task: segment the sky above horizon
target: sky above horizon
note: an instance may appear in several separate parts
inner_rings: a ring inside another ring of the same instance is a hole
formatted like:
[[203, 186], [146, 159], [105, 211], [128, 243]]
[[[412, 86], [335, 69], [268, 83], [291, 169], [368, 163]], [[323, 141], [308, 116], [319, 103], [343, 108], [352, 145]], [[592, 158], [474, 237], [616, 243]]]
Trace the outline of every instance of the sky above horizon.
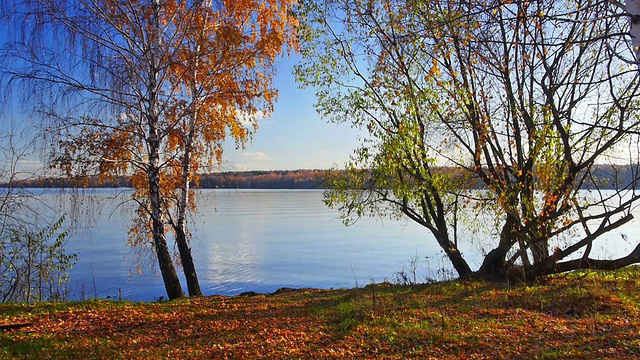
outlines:
[[280, 93], [272, 116], [260, 120], [252, 141], [247, 143], [244, 150], [236, 150], [233, 142], [226, 143], [221, 171], [324, 169], [335, 167], [343, 167], [358, 144], [358, 135], [362, 133], [349, 125], [329, 123], [320, 117], [314, 108], [315, 101], [315, 88], [300, 89], [292, 74], [294, 66], [299, 60], [299, 55], [291, 55], [280, 59], [274, 84]]
[[[258, 121], [258, 128], [251, 141], [247, 142], [244, 149], [237, 149], [235, 142], [228, 140], [224, 143], [223, 161], [220, 167], [215, 167], [208, 171], [296, 170], [303, 169], [321, 169], [342, 168], [358, 145], [362, 131], [352, 128], [350, 124], [334, 124], [322, 119], [315, 109], [315, 88], [300, 89], [294, 78], [293, 71], [294, 66], [300, 59], [299, 55], [289, 55], [279, 60], [274, 85], [279, 91], [278, 100], [270, 117], [263, 118]], [[18, 162], [18, 167], [26, 174], [37, 172], [42, 166], [42, 160], [36, 155], [21, 158]], [[15, 121], [21, 122], [26, 133], [30, 133], [28, 129], [34, 125], [29, 121], [23, 122], [14, 118], [20, 111], [10, 106], [4, 114], [6, 118], [2, 125], [13, 126]]]
[[[358, 135], [363, 133], [347, 124], [327, 123], [314, 109], [315, 99], [315, 88], [300, 89], [294, 78], [293, 71], [294, 66], [301, 59], [299, 54], [284, 55], [277, 63], [277, 74], [274, 80], [274, 85], [280, 92], [271, 117], [260, 119], [252, 140], [246, 143], [245, 149], [237, 149], [233, 141], [225, 141], [223, 159], [219, 171], [284, 170], [311, 169], [327, 169], [335, 167], [343, 167], [358, 144]], [[27, 158], [20, 160], [21, 167], [31, 171], [41, 165], [41, 160]], [[0, 28], [0, 43], [4, 43], [8, 34]], [[10, 120], [14, 114], [4, 113]]]

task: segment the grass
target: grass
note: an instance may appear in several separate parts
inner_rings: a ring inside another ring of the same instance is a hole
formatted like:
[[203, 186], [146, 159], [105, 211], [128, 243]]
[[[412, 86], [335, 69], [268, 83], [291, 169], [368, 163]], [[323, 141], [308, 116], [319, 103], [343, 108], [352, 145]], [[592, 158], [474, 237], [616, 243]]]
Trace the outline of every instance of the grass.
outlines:
[[224, 297], [216, 296], [157, 303], [139, 303], [98, 300], [80, 302], [0, 305], [0, 324], [33, 323], [30, 327], [0, 333], [0, 358], [47, 359], [145, 359], [168, 358], [185, 359], [218, 358], [222, 359], [267, 358], [374, 358], [397, 359], [411, 358], [456, 359], [634, 359], [640, 357], [640, 267], [631, 267], [615, 272], [579, 272], [541, 279], [539, 283], [515, 286], [477, 282], [450, 282], [409, 286], [378, 284], [350, 290], [303, 290], [273, 295]]

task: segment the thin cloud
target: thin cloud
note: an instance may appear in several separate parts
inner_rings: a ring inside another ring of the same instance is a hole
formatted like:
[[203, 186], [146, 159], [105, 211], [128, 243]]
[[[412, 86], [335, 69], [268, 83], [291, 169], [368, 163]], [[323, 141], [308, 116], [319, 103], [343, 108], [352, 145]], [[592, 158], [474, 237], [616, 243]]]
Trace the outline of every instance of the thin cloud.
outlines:
[[263, 152], [244, 152], [239, 155], [239, 156], [242, 160], [247, 161], [255, 162], [256, 161], [268, 161], [271, 159]]
[[237, 156], [236, 160], [231, 160], [232, 167], [236, 170], [242, 171], [258, 169], [268, 169], [270, 165], [271, 160], [269, 156], [263, 152], [243, 152]]

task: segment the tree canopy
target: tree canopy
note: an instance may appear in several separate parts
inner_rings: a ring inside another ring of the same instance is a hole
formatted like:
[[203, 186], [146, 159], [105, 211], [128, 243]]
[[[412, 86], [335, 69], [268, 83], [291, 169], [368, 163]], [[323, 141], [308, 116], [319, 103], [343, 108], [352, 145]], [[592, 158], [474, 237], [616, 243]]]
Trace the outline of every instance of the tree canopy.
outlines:
[[[401, 214], [428, 228], [461, 277], [478, 276], [495, 279], [518, 276], [528, 279], [549, 273], [589, 267], [614, 268], [640, 261], [640, 245], [623, 259], [590, 259], [594, 240], [631, 221], [638, 198], [639, 83], [633, 38], [630, 34], [631, 15], [621, 5], [606, 1], [405, 1], [330, 1], [303, 3], [301, 15], [307, 25], [301, 32], [303, 60], [296, 70], [303, 85], [317, 88], [317, 110], [330, 121], [349, 122], [370, 132], [348, 164], [351, 176], [337, 179], [327, 195], [328, 205], [340, 207], [347, 219], [368, 213]], [[479, 269], [473, 271], [456, 245], [474, 238], [460, 238], [459, 230], [469, 224], [464, 214], [475, 214], [493, 225], [485, 259]], [[615, 177], [608, 186], [614, 191], [603, 191], [601, 186], [588, 193], [579, 190], [585, 183], [599, 183], [595, 169], [607, 166], [614, 172], [622, 167], [633, 172]], [[485, 190], [468, 188], [469, 181], [478, 181]], [[434, 171], [443, 165], [456, 171]]]

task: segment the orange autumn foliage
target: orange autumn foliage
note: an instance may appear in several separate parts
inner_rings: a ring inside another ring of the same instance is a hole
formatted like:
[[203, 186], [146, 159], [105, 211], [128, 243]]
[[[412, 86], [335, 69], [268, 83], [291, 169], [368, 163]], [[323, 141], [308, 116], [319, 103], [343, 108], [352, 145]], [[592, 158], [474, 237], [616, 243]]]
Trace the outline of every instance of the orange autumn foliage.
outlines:
[[[258, 120], [272, 112], [278, 92], [273, 86], [277, 58], [284, 52], [296, 48], [296, 20], [290, 13], [296, 2], [292, 0], [195, 1], [159, 0], [103, 0], [98, 3], [101, 10], [91, 10], [104, 18], [104, 32], [112, 40], [113, 56], [123, 67], [126, 74], [115, 76], [129, 92], [124, 91], [115, 96], [117, 104], [124, 108], [110, 126], [89, 127], [100, 137], [80, 146], [98, 161], [100, 176], [104, 181], [116, 176], [128, 175], [135, 190], [133, 197], [138, 206], [138, 216], [131, 227], [129, 243], [134, 246], [151, 246], [157, 253], [166, 284], [171, 284], [170, 298], [182, 297], [170, 262], [165, 237], [167, 227], [173, 229], [189, 289], [189, 295], [201, 295], [188, 245], [189, 233], [185, 225], [186, 214], [196, 208], [190, 185], [197, 181], [199, 169], [222, 162], [223, 142], [229, 136], [242, 148], [256, 129]], [[75, 161], [71, 153], [67, 158]]]
[[[273, 86], [277, 58], [287, 49], [296, 49], [295, 30], [297, 23], [291, 12], [295, 0], [254, 0], [207, 2], [169, 0], [162, 3], [161, 22], [164, 39], [170, 39], [163, 44], [158, 62], [167, 68], [166, 81], [162, 89], [163, 97], [160, 130], [163, 158], [160, 178], [162, 191], [168, 197], [176, 196], [172, 192], [181, 190], [183, 165], [180, 160], [189, 152], [189, 182], [197, 181], [198, 170], [221, 162], [223, 153], [222, 142], [230, 136], [241, 148], [257, 128], [259, 119], [272, 113], [278, 92]], [[104, 179], [124, 174], [132, 175], [132, 183], [139, 197], [145, 198], [146, 178], [142, 158], [136, 160], [136, 151], [142, 152], [146, 135], [139, 130], [145, 120], [124, 116], [117, 129], [106, 134], [100, 145], [103, 159], [116, 159], [120, 161], [102, 161], [99, 172]], [[121, 34], [129, 34], [131, 38], [140, 38], [154, 34], [152, 26], [154, 14], [148, 1], [140, 0], [132, 1], [104, 0], [102, 4]], [[136, 18], [142, 26], [130, 23]]]

